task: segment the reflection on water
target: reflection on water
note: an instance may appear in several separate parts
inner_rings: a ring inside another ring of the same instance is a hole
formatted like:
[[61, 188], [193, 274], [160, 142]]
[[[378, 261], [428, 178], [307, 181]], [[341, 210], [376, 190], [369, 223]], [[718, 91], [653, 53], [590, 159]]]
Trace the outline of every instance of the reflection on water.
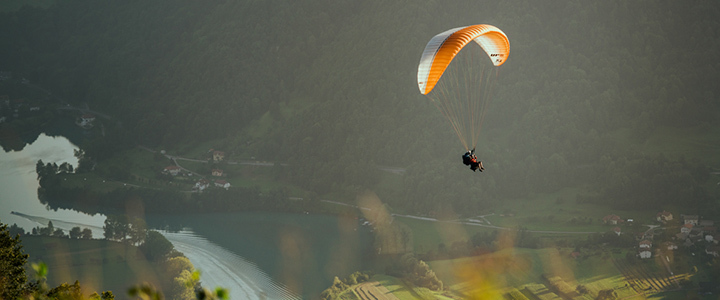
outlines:
[[[35, 169], [38, 160], [48, 163], [55, 163], [59, 165], [66, 162], [77, 168], [77, 161], [73, 151], [78, 148], [64, 137], [51, 137], [41, 133], [36, 140], [19, 151], [0, 152], [0, 222], [11, 225], [16, 224], [28, 231], [35, 227], [46, 227], [51, 220], [55, 228], [59, 228], [67, 233], [74, 227], [89, 228], [95, 238], [102, 238], [105, 216], [99, 215], [92, 216], [72, 210], [49, 210], [38, 200], [37, 191], [39, 186]], [[203, 272], [201, 279], [205, 287], [212, 288], [220, 286], [228, 289], [232, 299], [293, 299], [297, 298], [280, 285], [276, 284], [261, 270], [241, 257], [188, 230], [178, 233], [164, 233], [177, 249], [185, 254], [195, 266]]]
[[[0, 221], [7, 224], [16, 224], [28, 231], [39, 224], [10, 213], [14, 211], [42, 217], [50, 217], [67, 221], [93, 225], [102, 227], [105, 217], [100, 215], [91, 216], [72, 210], [60, 209], [56, 211], [49, 211], [38, 199], [37, 190], [39, 186], [36, 171], [36, 165], [39, 159], [46, 163], [54, 163], [58, 164], [67, 163], [77, 167], [77, 160], [74, 156], [74, 150], [78, 148], [64, 137], [51, 137], [41, 133], [34, 142], [24, 147], [22, 151], [0, 152]], [[40, 224], [46, 226], [47, 222]]]
[[[356, 271], [369, 269], [373, 262], [373, 236], [367, 226], [360, 226], [358, 220], [351, 216], [343, 216], [270, 212], [233, 212], [220, 213], [195, 214], [191, 216], [178, 215], [162, 216], [146, 216], [156, 222], [163, 221], [170, 228], [191, 228], [195, 234], [255, 264], [275, 281], [280, 283], [289, 290], [303, 298], [317, 298], [323, 290], [332, 285], [334, 276], [343, 277]], [[203, 264], [195, 266], [202, 270]]]
[[[276, 283], [264, 272], [252, 263], [235, 254], [188, 230], [177, 232], [161, 232], [173, 245], [176, 249], [184, 254], [202, 274], [201, 281], [204, 287], [211, 289], [222, 287], [228, 289], [231, 299], [246, 299], [250, 300], [257, 299], [300, 299], [284, 287]], [[52, 221], [55, 227], [68, 231], [73, 227], [78, 226], [91, 229], [95, 237], [102, 236], [103, 228], [89, 224], [85, 224], [29, 215], [15, 212], [17, 216], [33, 222], [37, 225], [47, 224], [48, 221]]]
[[[229, 289], [232, 299], [291, 299], [303, 297], [315, 297], [331, 284], [334, 276], [344, 276], [365, 267], [369, 260], [368, 253], [372, 252], [372, 236], [366, 228], [359, 227], [354, 218], [320, 215], [306, 215], [263, 212], [227, 213], [186, 216], [146, 216], [146, 223], [167, 229], [161, 224], [177, 224], [169, 228], [193, 228], [175, 233], [164, 232], [165, 236], [202, 272], [202, 284], [210, 289], [219, 286]], [[0, 152], [0, 221], [9, 225], [16, 224], [28, 231], [35, 227], [46, 227], [49, 221], [67, 234], [74, 227], [89, 228], [95, 238], [102, 238], [105, 216], [99, 214], [92, 216], [72, 210], [49, 210], [38, 199], [37, 190], [39, 186], [35, 169], [38, 160], [59, 165], [66, 162], [76, 167], [78, 162], [72, 151], [78, 148], [67, 139], [40, 134], [34, 142], [24, 147], [22, 151]]]
[[184, 231], [177, 233], [163, 232], [164, 236], [170, 240], [176, 249], [185, 254], [202, 273], [201, 279], [203, 286], [210, 289], [220, 286], [229, 289], [230, 299], [299, 299], [285, 288], [275, 283], [255, 265], [245, 260], [239, 256], [219, 246], [214, 244], [190, 231]]

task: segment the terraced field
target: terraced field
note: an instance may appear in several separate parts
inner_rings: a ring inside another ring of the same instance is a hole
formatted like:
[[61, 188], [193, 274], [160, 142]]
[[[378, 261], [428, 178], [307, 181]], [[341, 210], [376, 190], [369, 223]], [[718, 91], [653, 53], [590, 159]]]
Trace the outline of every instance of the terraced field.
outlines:
[[621, 272], [629, 284], [629, 286], [639, 293], [649, 292], [653, 293], [675, 289], [679, 288], [676, 278], [668, 273], [664, 272], [650, 271], [643, 263], [633, 264], [629, 264], [626, 260], [620, 259], [613, 259], [613, 263]]
[[399, 300], [396, 296], [392, 294], [382, 285], [378, 281], [369, 282], [363, 283], [355, 287], [355, 293], [359, 296], [361, 300]]

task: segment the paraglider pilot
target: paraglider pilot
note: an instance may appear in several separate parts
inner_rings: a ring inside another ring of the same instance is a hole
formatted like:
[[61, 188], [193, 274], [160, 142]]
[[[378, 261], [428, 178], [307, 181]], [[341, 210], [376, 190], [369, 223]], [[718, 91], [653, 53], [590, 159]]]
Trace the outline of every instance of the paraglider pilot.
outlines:
[[474, 147], [472, 150], [468, 151], [462, 156], [463, 162], [463, 164], [468, 165], [469, 165], [471, 170], [475, 171], [479, 170], [481, 173], [484, 169], [484, 168], [481, 161], [478, 161], [476, 155], [474, 154], [475, 150]]

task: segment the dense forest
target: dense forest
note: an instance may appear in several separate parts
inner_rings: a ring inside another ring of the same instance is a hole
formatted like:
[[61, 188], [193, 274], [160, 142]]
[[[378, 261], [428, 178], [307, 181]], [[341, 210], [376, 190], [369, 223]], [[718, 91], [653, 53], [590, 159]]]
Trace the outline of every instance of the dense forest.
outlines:
[[[664, 134], [674, 128], [708, 133], [718, 127], [720, 83], [720, 4], [713, 0], [689, 2], [667, 1], [468, 1], [460, 4], [437, 1], [213, 1], [122, 1], [98, 3], [86, 0], [60, 1], [46, 9], [27, 7], [0, 15], [0, 39], [0, 71], [10, 71], [50, 90], [70, 103], [87, 103], [91, 108], [112, 114], [135, 142], [146, 146], [181, 149], [210, 140], [236, 157], [257, 157], [265, 160], [287, 162], [286, 179], [318, 193], [372, 189], [380, 179], [378, 165], [406, 167], [403, 192], [385, 200], [391, 206], [427, 214], [438, 209], [437, 203], [450, 203], [455, 211], [477, 211], [499, 201], [567, 187], [587, 186], [588, 195], [576, 201], [608, 203], [620, 208], [637, 209], [683, 202], [692, 210], [718, 199], [717, 186], [709, 184], [711, 169], [720, 167], [719, 148], [697, 153], [642, 151], [637, 148], [653, 136], [675, 138], [683, 133]], [[415, 80], [419, 56], [430, 37], [449, 28], [480, 23], [494, 24], [510, 36], [510, 59], [499, 69], [499, 80], [478, 150], [487, 170], [479, 176], [461, 168], [460, 156], [464, 151], [440, 113], [418, 92]]]

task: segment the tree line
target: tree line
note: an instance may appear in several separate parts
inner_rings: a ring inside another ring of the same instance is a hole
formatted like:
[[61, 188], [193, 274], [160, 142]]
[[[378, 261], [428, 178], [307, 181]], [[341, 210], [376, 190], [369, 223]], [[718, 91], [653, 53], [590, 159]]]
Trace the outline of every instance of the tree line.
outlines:
[[[160, 278], [162, 286], [156, 287], [147, 283], [139, 283], [135, 286], [129, 287], [127, 293], [131, 296], [146, 299], [217, 299], [227, 299], [227, 291], [221, 288], [212, 291], [202, 287], [198, 273], [191, 262], [181, 253], [159, 232], [146, 229], [143, 220], [136, 218], [130, 219], [124, 215], [114, 216], [106, 218], [104, 229], [105, 239], [133, 245], [151, 262], [157, 265], [165, 275]], [[76, 300], [89, 299], [107, 300], [116, 299], [112, 291], [96, 292], [87, 296], [89, 292], [76, 280], [73, 284], [63, 283], [55, 287], [48, 287], [47, 282], [48, 267], [43, 263], [32, 263], [34, 279], [28, 277], [25, 270], [30, 255], [24, 253], [21, 239], [26, 233], [23, 229], [14, 224], [10, 226], [0, 223], [0, 279], [0, 299], [72, 299]], [[79, 227], [74, 227], [67, 236], [49, 220], [47, 227], [32, 228], [32, 235], [44, 235], [56, 237], [92, 239], [92, 233], [88, 228], [84, 229], [81, 236], [74, 237], [74, 232], [79, 231]]]

